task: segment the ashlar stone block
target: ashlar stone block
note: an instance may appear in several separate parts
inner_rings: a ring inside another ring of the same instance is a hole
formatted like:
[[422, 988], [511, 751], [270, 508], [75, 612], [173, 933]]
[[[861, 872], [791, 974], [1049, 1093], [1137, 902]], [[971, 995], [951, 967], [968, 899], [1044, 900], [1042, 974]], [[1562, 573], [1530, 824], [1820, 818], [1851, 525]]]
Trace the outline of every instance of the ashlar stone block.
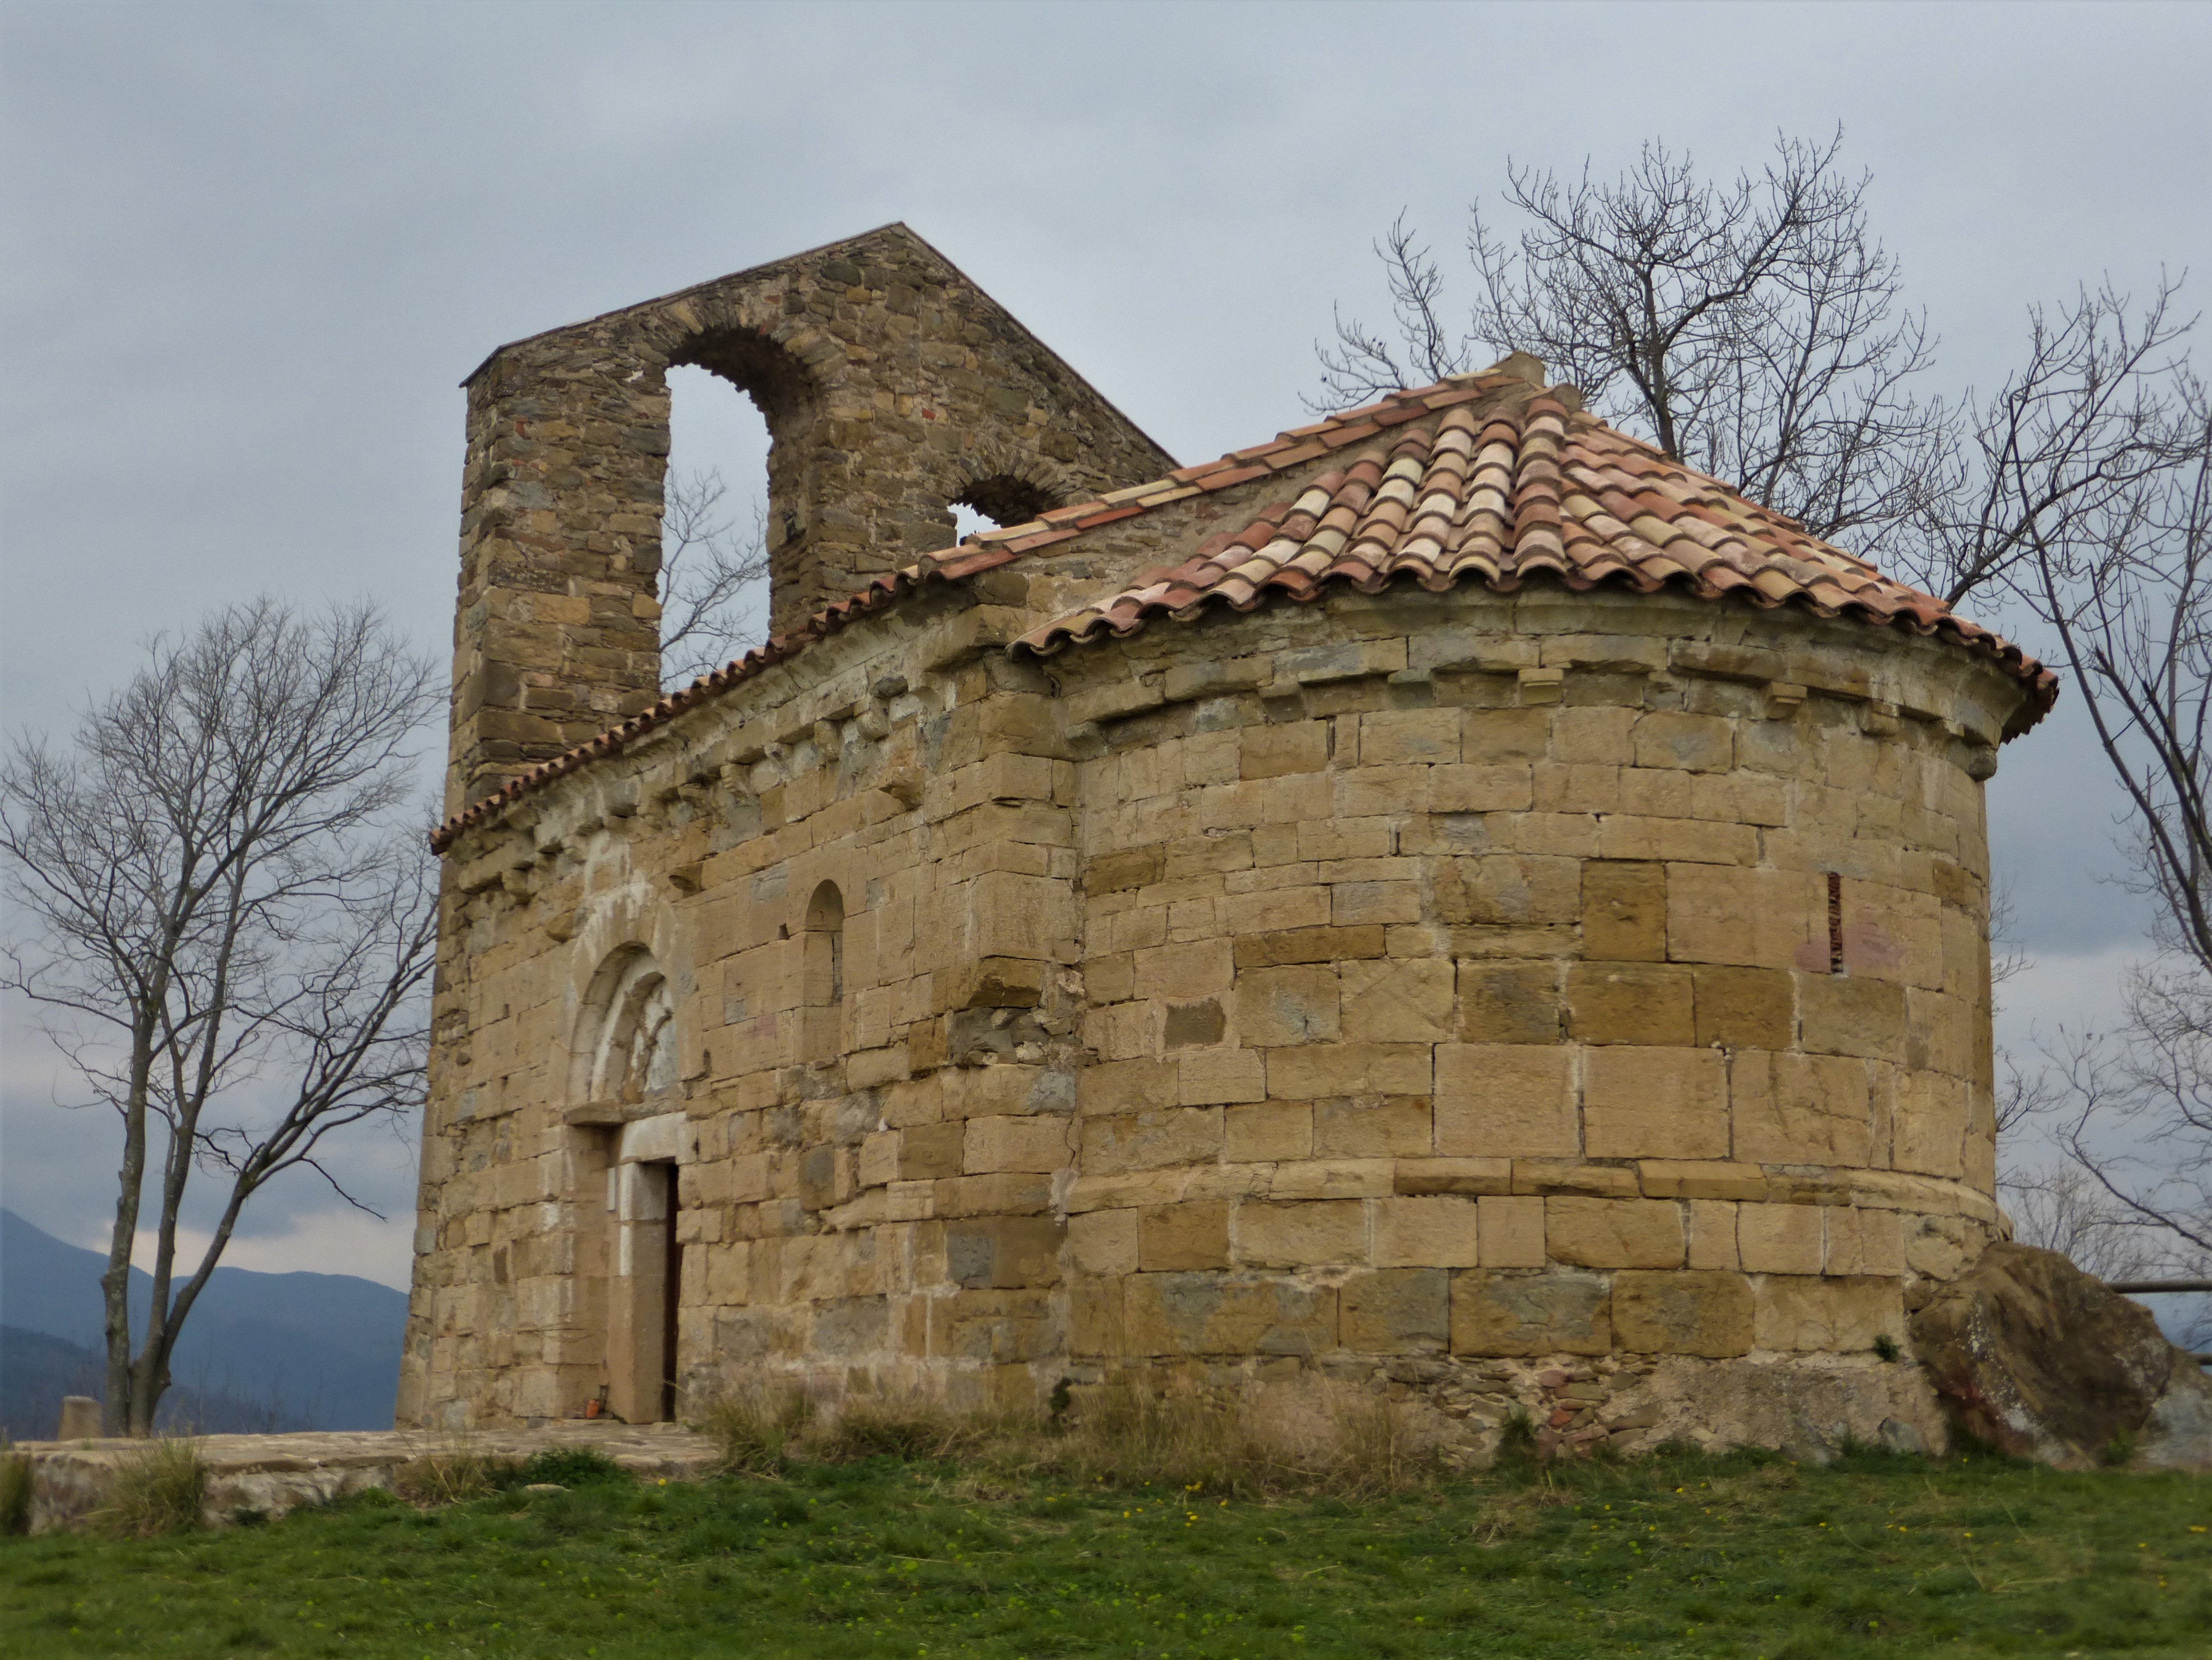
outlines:
[[1474, 708], [1464, 711], [1461, 754], [1466, 762], [1477, 764], [1534, 760], [1544, 757], [1549, 747], [1553, 711], [1545, 708]]
[[1070, 1355], [1076, 1358], [1121, 1357], [1129, 1353], [1124, 1303], [1127, 1279], [1118, 1274], [1109, 1279], [1079, 1279], [1070, 1286], [1068, 1298], [1068, 1341]]
[[1589, 860], [1582, 868], [1583, 935], [1583, 954], [1589, 960], [1611, 962], [1663, 962], [1667, 955], [1667, 898], [1665, 866], [1655, 861]]
[[1246, 780], [1262, 780], [1294, 774], [1316, 772], [1328, 766], [1330, 750], [1330, 723], [1323, 720], [1247, 727], [1240, 733], [1240, 776]]
[[1726, 1161], [1640, 1160], [1638, 1172], [1644, 1197], [1764, 1201], [1768, 1196], [1768, 1177], [1759, 1164]]
[[1428, 1095], [1432, 1081], [1430, 1047], [1420, 1044], [1346, 1043], [1276, 1048], [1267, 1052], [1267, 1093], [1276, 1098], [1311, 1098], [1328, 1096], [1362, 1094]]
[[1962, 1156], [1972, 1107], [1970, 1086], [1961, 1079], [1923, 1070], [1902, 1073], [1898, 1079], [1895, 1114], [1893, 1128], [1894, 1164], [1898, 1169], [1942, 1177], [1958, 1178], [1963, 1171]]
[[1741, 1265], [1747, 1273], [1805, 1275], [1820, 1274], [1824, 1256], [1824, 1229], [1821, 1207], [1775, 1204], [1744, 1204], [1738, 1209], [1737, 1234]]
[[1139, 1237], [1139, 1268], [1146, 1272], [1225, 1268], [1229, 1263], [1229, 1204], [1223, 1200], [1148, 1208], [1140, 1213]]
[[1735, 1154], [1739, 1159], [1763, 1163], [1865, 1166], [1871, 1159], [1873, 1127], [1868, 1064], [1854, 1058], [1748, 1050], [1729, 1056], [1729, 1071]]
[[1081, 1168], [1085, 1175], [1097, 1175], [1216, 1161], [1220, 1154], [1223, 1137], [1223, 1108], [1195, 1107], [1083, 1120], [1080, 1136]]
[[1446, 959], [1394, 958], [1343, 964], [1340, 970], [1343, 1036], [1347, 1042], [1386, 1043], [1449, 1042], [1455, 1037], [1455, 966]]
[[1470, 1268], [1482, 1265], [1480, 1247], [1480, 1201], [1474, 1197], [1437, 1196], [1434, 1197], [1395, 1197], [1375, 1201], [1372, 1232], [1372, 1261], [1380, 1268]]
[[1188, 1050], [1178, 1055], [1178, 1095], [1183, 1105], [1193, 1106], [1262, 1101], [1267, 1095], [1265, 1065], [1261, 1051], [1234, 1048], [1211, 1048]]
[[1694, 1041], [1692, 980], [1688, 968], [1661, 963], [1591, 962], [1571, 965], [1567, 972], [1568, 1030], [1572, 1038], [1586, 1043], [1691, 1047]]
[[1006, 1289], [1042, 1287], [1058, 1284], [1060, 1279], [1060, 1256], [1066, 1237], [1066, 1225], [1049, 1216], [973, 1216], [947, 1223], [944, 1237], [948, 1279], [963, 1286]]
[[1677, 769], [1705, 772], [1725, 772], [1734, 762], [1733, 725], [1723, 717], [1663, 710], [1647, 713], [1636, 723], [1632, 733], [1635, 763], [1641, 767]]
[[1905, 1335], [1901, 1289], [1895, 1280], [1802, 1277], [1775, 1274], [1755, 1282], [1755, 1342], [1758, 1348], [1783, 1351], [1861, 1352], [1873, 1347], [1876, 1335], [1887, 1335], [1901, 1342]]
[[1825, 1229], [1824, 1273], [1832, 1276], [1895, 1278], [1903, 1274], [1906, 1267], [1902, 1217], [1894, 1210], [1838, 1207], [1820, 1207]]
[[981, 1117], [965, 1120], [963, 1170], [966, 1174], [982, 1174], [998, 1171], [1022, 1171], [1047, 1174], [1066, 1168], [1073, 1149], [1068, 1120], [1055, 1114], [1015, 1116]]
[[1734, 1270], [1741, 1267], [1737, 1233], [1737, 1204], [1724, 1200], [1692, 1200], [1688, 1201], [1689, 1232], [1686, 1263], [1692, 1270]]
[[1449, 924], [1501, 925], [1566, 925], [1579, 921], [1581, 907], [1580, 860], [1570, 856], [1518, 851], [1435, 860], [1433, 900], [1436, 919]]
[[1456, 1036], [1468, 1043], [1548, 1044], [1561, 1041], [1563, 1009], [1560, 966], [1554, 962], [1499, 963], [1469, 961], [1456, 965], [1460, 1027]]
[[1228, 939], [1206, 939], [1138, 951], [1134, 957], [1134, 995], [1164, 1000], [1190, 1001], [1229, 993], [1233, 982], [1232, 947]]
[[1488, 1158], [1443, 1158], [1430, 1156], [1397, 1159], [1395, 1167], [1392, 1192], [1405, 1196], [1507, 1195], [1513, 1193], [1511, 1159]]
[[1528, 811], [1533, 804], [1532, 770], [1528, 762], [1480, 765], [1438, 765], [1431, 770], [1429, 802], [1431, 812], [1440, 813], [1516, 812]]
[[1239, 1262], [1258, 1266], [1291, 1267], [1363, 1262], [1367, 1260], [1367, 1226], [1364, 1203], [1358, 1200], [1296, 1200], [1281, 1201], [1245, 1201], [1237, 1206], [1232, 1223], [1235, 1255]]
[[1337, 1346], [1337, 1294], [1334, 1289], [1285, 1277], [1202, 1272], [1138, 1274], [1125, 1280], [1124, 1330], [1130, 1352], [1139, 1354], [1291, 1355], [1303, 1359], [1333, 1351]]
[[1611, 1314], [1614, 1347], [1623, 1351], [1644, 1353], [1677, 1353], [1723, 1359], [1747, 1353], [1754, 1345], [1754, 1297], [1750, 1283], [1739, 1273], [1687, 1270], [1659, 1272], [1630, 1270], [1616, 1274], [1612, 1280]]
[[1572, 1053], [1564, 1046], [1486, 1044], [1439, 1044], [1436, 1049], [1436, 1152], [1447, 1157], [1568, 1157], [1579, 1152], [1572, 1076]]
[[1302, 1200], [1343, 1199], [1386, 1196], [1394, 1191], [1397, 1161], [1388, 1158], [1319, 1159], [1279, 1163], [1273, 1167], [1265, 1190], [1273, 1198]]
[[1328, 964], [1299, 964], [1290, 966], [1243, 970], [1237, 977], [1234, 998], [1238, 1041], [1253, 1048], [1340, 1041], [1343, 1034], [1338, 970]]
[[1673, 961], [1787, 970], [1794, 968], [1825, 970], [1829, 961], [1825, 886], [1815, 872], [1736, 868], [1686, 861], [1668, 868], [1668, 955]]
[[1067, 1237], [1071, 1262], [1078, 1276], [1124, 1275], [1138, 1271], [1139, 1213], [1133, 1209], [1113, 1209], [1073, 1214], [1067, 1221]]
[[1717, 1159], [1729, 1152], [1725, 1064], [1720, 1052], [1686, 1048], [1600, 1047], [1584, 1051], [1583, 1073], [1584, 1136], [1587, 1152], [1593, 1158]]
[[1538, 1268], [1546, 1266], [1545, 1199], [1534, 1196], [1485, 1195], [1477, 1200], [1480, 1265], [1494, 1269]]
[[1594, 1268], [1679, 1268], [1685, 1262], [1686, 1241], [1682, 1207], [1676, 1201], [1556, 1196], [1545, 1199], [1547, 1254], [1555, 1262]]
[[1313, 1105], [1304, 1102], [1270, 1102], [1228, 1107], [1225, 1116], [1224, 1159], [1231, 1164], [1308, 1159], [1314, 1156]]
[[1450, 1300], [1450, 1346], [1454, 1354], [1519, 1357], [1553, 1354], [1603, 1354], [1612, 1348], [1609, 1286], [1604, 1276], [1568, 1269], [1532, 1273], [1498, 1272], [1483, 1268], [1453, 1274]]
[[1427, 1096], [1324, 1100], [1313, 1104], [1313, 1157], [1322, 1159], [1410, 1158], [1430, 1154], [1433, 1140], [1431, 1105]]
[[1379, 711], [1364, 714], [1359, 718], [1359, 760], [1362, 766], [1412, 763], [1458, 763], [1461, 759], [1461, 712], [1449, 707]]
[[1796, 988], [1790, 973], [1778, 970], [1702, 964], [1692, 970], [1696, 1044], [1705, 1048], [1782, 1049], [1790, 1047], [1796, 1036]]
[[1388, 1269], [1353, 1274], [1339, 1288], [1340, 1341], [1344, 1348], [1362, 1353], [1397, 1355], [1443, 1353], [1449, 1341], [1449, 1274], [1441, 1267]]
[[1895, 1061], [1906, 1054], [1907, 1029], [1905, 987], [1896, 983], [1825, 973], [1806, 972], [1795, 976], [1800, 1027], [1799, 1048], [1809, 1053], [1850, 1055], [1869, 1059]]

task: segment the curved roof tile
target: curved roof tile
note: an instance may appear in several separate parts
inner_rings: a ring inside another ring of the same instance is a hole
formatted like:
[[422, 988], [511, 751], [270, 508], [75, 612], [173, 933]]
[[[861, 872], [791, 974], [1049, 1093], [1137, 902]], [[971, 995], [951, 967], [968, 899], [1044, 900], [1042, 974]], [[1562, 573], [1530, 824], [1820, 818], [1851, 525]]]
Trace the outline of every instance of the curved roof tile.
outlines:
[[1669, 587], [1712, 600], [1735, 594], [1766, 609], [1796, 603], [1816, 613], [1942, 637], [1998, 663], [2026, 684], [2030, 702], [2009, 735], [2028, 729], [2055, 704], [2057, 677], [2000, 635], [1954, 612], [1939, 599], [1881, 575], [1873, 566], [1574, 407], [1573, 395], [1543, 390], [1503, 410], [1437, 398], [1451, 381], [1335, 418], [1360, 429], [1364, 447], [1314, 479], [1292, 503], [1265, 512], [1241, 532], [1209, 539], [1193, 558], [1023, 635], [1016, 645], [1042, 656], [1085, 642], [1131, 635], [1161, 614], [1190, 621], [1214, 603], [1249, 612], [1274, 593], [1309, 601], [1338, 583], [1373, 593], [1400, 580], [1439, 593], [1467, 580], [1507, 593], [1542, 572], [1581, 592], [1609, 583], [1648, 594]]

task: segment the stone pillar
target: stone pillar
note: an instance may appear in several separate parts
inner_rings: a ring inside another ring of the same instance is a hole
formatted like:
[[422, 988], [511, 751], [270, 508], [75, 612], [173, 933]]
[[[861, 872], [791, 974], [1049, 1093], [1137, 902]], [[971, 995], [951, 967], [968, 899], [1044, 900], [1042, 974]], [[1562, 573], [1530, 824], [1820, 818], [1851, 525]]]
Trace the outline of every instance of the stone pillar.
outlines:
[[63, 1398], [56, 1440], [64, 1442], [101, 1438], [101, 1404], [96, 1398], [80, 1395], [69, 1395]]
[[519, 775], [648, 707], [659, 696], [659, 517], [669, 404], [663, 364], [634, 354], [540, 351], [498, 354], [471, 383], [447, 811], [458, 811]]

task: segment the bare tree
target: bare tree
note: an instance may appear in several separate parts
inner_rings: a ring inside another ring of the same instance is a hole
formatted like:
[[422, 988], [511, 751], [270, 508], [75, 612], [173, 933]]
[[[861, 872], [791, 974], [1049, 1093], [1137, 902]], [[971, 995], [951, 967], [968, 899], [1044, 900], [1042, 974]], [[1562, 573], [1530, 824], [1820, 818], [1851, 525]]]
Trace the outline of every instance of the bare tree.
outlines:
[[[407, 806], [416, 785], [410, 742], [439, 703], [431, 665], [405, 648], [365, 603], [303, 617], [267, 599], [218, 611], [185, 633], [151, 642], [147, 662], [125, 687], [86, 713], [68, 746], [20, 736], [0, 764], [0, 842], [13, 909], [1, 982], [32, 999], [93, 1105], [114, 1111], [121, 1134], [118, 1189], [106, 1274], [106, 1428], [112, 1434], [150, 1432], [179, 1334], [252, 1195], [289, 1171], [307, 1168], [357, 1204], [320, 1153], [326, 1137], [346, 1126], [404, 1112], [422, 1098], [428, 976], [435, 958], [434, 883], [423, 837]], [[222, 1199], [211, 1239], [188, 1274], [179, 1262], [179, 1219], [195, 1173], [212, 1177]], [[128, 1293], [132, 1253], [147, 1209], [153, 1210], [151, 1294], [135, 1353]]]
[[2039, 550], [2055, 553], [2051, 573], [2068, 584], [2076, 580], [2081, 546], [2110, 538], [2186, 459], [2191, 446], [2182, 410], [2189, 374], [2179, 347], [2195, 320], [2178, 313], [2179, 280], [2164, 279], [2139, 311], [2108, 284], [2082, 291], [2055, 313], [2039, 306], [2030, 311], [2027, 361], [1985, 403], [1969, 398], [1963, 422], [1968, 437], [1942, 472], [1923, 479], [1916, 500], [1924, 533], [1904, 573], [1953, 605], [1977, 589], [2000, 584], [2024, 596], [2048, 622], [2054, 619]]
[[2189, 325], [2171, 319], [2172, 285], [2165, 285], [2131, 326], [2125, 301], [2109, 293], [2087, 297], [2053, 330], [2037, 325], [2033, 367], [1984, 416], [1979, 438], [2003, 491], [1996, 517], [2012, 516], [2025, 554], [2009, 579], [2048, 626], [2128, 808], [2133, 886], [2152, 901], [2152, 957], [2129, 975], [2119, 1031], [2073, 1040], [2052, 1057], [2063, 1148], [2129, 1217], [2162, 1235], [2167, 1262], [2212, 1263], [2212, 809], [2207, 720], [2212, 720], [2212, 400], [2184, 358], [2157, 358]]
[[724, 506], [728, 489], [717, 470], [669, 478], [663, 518], [662, 610], [662, 678], [664, 688], [672, 690], [720, 667], [757, 641], [761, 625], [744, 591], [768, 577], [765, 509], [757, 501], [751, 505], [750, 532], [740, 535]]
[[2046, 1171], [2008, 1176], [2000, 1184], [2014, 1225], [2015, 1235], [2022, 1243], [2061, 1252], [2086, 1272], [2106, 1280], [2134, 1278], [2150, 1271], [2159, 1258], [2159, 1243], [2152, 1228], [2113, 1201], [2094, 1177], [2077, 1164], [2062, 1164]]
[[1479, 288], [1464, 331], [1448, 325], [1439, 307], [1444, 284], [1436, 262], [1401, 215], [1376, 251], [1385, 268], [1397, 341], [1339, 315], [1334, 344], [1319, 346], [1327, 404], [1334, 406], [1468, 368], [1476, 350], [1530, 352], [1579, 388], [1593, 410], [1826, 538], [1842, 538], [1877, 562], [1923, 534], [1925, 484], [1949, 477], [1958, 431], [1940, 399], [1922, 400], [1913, 390], [1933, 357], [1924, 316], [1902, 308], [1899, 266], [1868, 228], [1868, 179], [1840, 169], [1841, 132], [1822, 143], [1781, 139], [1771, 164], [1723, 185], [1699, 176], [1689, 157], [1647, 143], [1634, 166], [1612, 182], [1508, 166], [1505, 199], [1522, 223], [1510, 246], [1474, 206], [1467, 245]]

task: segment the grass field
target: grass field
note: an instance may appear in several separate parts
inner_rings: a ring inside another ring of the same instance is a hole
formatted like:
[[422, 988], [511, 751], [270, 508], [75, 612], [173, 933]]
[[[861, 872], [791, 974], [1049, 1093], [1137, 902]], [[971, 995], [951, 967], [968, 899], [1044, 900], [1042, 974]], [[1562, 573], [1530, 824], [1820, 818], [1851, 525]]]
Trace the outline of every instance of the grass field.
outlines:
[[70, 1535], [0, 1541], [0, 1653], [14, 1656], [835, 1657], [1715, 1656], [1824, 1660], [1923, 1654], [2206, 1656], [2212, 1649], [2212, 1486], [2193, 1476], [2059, 1473], [1985, 1457], [1931, 1462], [1860, 1452], [1821, 1469], [1760, 1456], [1674, 1456], [1455, 1478], [1360, 1501], [1060, 1483], [881, 1457], [690, 1485], [637, 1484], [572, 1467], [563, 1491], [510, 1491], [424, 1510], [379, 1493], [271, 1523], [131, 1542]]

